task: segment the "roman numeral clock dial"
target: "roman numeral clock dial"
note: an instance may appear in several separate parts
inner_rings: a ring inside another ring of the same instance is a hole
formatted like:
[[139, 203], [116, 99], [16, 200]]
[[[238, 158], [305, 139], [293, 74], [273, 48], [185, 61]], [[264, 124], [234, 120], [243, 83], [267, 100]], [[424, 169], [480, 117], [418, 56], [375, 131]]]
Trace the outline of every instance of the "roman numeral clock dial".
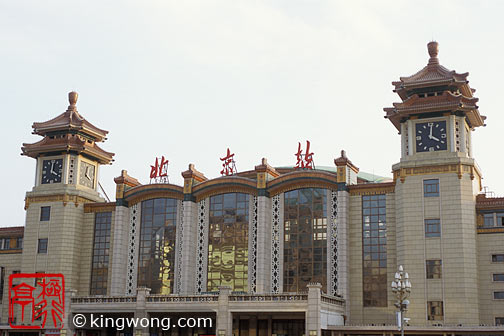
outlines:
[[447, 140], [446, 121], [437, 121], [435, 122], [417, 123], [415, 131], [416, 131], [416, 152], [438, 151], [447, 149]]

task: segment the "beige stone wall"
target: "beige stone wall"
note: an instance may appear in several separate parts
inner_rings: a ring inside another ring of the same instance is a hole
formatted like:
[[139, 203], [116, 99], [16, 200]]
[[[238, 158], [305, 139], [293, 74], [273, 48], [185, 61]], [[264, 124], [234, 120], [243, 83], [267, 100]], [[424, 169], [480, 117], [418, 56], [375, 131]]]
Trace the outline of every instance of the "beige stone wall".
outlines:
[[[434, 323], [453, 324], [478, 324], [478, 307], [477, 303], [478, 293], [477, 284], [475, 218], [475, 194], [473, 182], [466, 173], [460, 180], [455, 173], [447, 174], [416, 176], [408, 176], [404, 183], [398, 182], [396, 186], [397, 226], [397, 243], [398, 263], [403, 264], [410, 275], [413, 288], [410, 299], [411, 303], [408, 315], [411, 319], [411, 323], [417, 325]], [[427, 301], [444, 301], [444, 321], [427, 321]], [[428, 218], [441, 218], [441, 238], [424, 238], [424, 220]], [[442, 259], [442, 279], [426, 279], [425, 263], [426, 259]], [[440, 197], [423, 197], [423, 179], [440, 179]]]
[[497, 300], [493, 299], [493, 291], [504, 291], [504, 282], [493, 282], [493, 273], [504, 273], [504, 263], [493, 263], [491, 259], [491, 254], [504, 253], [504, 233], [492, 233], [490, 234], [480, 234], [477, 236], [478, 258], [479, 293], [479, 313], [480, 323], [488, 325], [495, 325], [495, 317], [504, 317], [504, 300]]

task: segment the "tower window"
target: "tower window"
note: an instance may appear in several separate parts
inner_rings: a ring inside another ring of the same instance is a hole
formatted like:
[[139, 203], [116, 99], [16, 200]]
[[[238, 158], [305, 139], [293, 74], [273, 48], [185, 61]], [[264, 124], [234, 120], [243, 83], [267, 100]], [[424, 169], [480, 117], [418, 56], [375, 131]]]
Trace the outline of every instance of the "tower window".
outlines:
[[504, 273], [499, 273], [501, 274], [493, 274], [493, 281], [496, 282], [504, 282]]
[[504, 291], [496, 291], [493, 293], [494, 299], [499, 300], [504, 300]]
[[49, 206], [43, 206], [42, 208], [41, 206], [40, 217], [40, 221], [49, 221], [50, 219], [50, 213], [51, 207]]
[[425, 237], [440, 237], [441, 232], [440, 231], [440, 220], [438, 219], [426, 219], [425, 222]]
[[495, 320], [495, 325], [498, 326], [504, 326], [504, 317], [496, 317]]
[[440, 260], [427, 260], [426, 263], [426, 271], [427, 279], [438, 279], [442, 278], [442, 261]]
[[38, 242], [38, 253], [41, 254], [46, 254], [47, 252], [48, 243], [48, 239], [46, 238], [42, 239], [39, 239]]
[[439, 195], [439, 179], [429, 179], [423, 181], [424, 187], [424, 197], [438, 197]]
[[444, 315], [443, 306], [443, 302], [441, 301], [427, 301], [427, 306], [428, 320], [437, 321], [443, 320]]
[[492, 262], [504, 262], [504, 254], [493, 254], [492, 257]]

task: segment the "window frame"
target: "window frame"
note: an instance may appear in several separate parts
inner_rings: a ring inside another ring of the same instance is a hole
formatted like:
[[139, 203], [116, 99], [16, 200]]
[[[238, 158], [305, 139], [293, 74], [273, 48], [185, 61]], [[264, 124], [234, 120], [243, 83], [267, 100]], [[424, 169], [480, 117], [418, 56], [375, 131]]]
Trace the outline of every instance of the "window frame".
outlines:
[[[425, 238], [436, 238], [441, 237], [441, 222], [439, 218], [433, 218], [429, 219], [424, 219], [424, 230]], [[437, 226], [438, 231], [428, 231], [427, 228], [430, 227], [434, 227]], [[428, 223], [428, 221], [437, 221], [437, 223]]]
[[[504, 316], [502, 317], [495, 317], [495, 325], [498, 326], [504, 326]], [[499, 322], [498, 324], [498, 320], [500, 320]]]
[[[425, 261], [426, 273], [426, 279], [442, 279], [442, 260], [440, 259], [430, 259]], [[429, 262], [439, 262], [439, 264], [433, 264], [429, 265]], [[436, 269], [440, 270], [438, 271], [440, 272], [435, 272]], [[430, 273], [429, 269], [431, 269]]]
[[46, 221], [50, 221], [51, 215], [51, 206], [41, 206], [40, 209], [40, 216], [39, 221], [41, 222]]
[[[493, 273], [492, 276], [492, 281], [495, 282], [504, 282], [504, 273]], [[495, 276], [502, 276], [502, 279], [500, 280], [496, 280], [497, 277]]]
[[[504, 253], [492, 253], [491, 256], [491, 262], [494, 263], [504, 263]], [[497, 260], [497, 258], [502, 258], [502, 260]]]
[[[37, 244], [37, 254], [48, 254], [48, 238], [39, 238]], [[45, 241], [45, 251], [42, 251], [41, 248], [41, 242], [44, 241]]]
[[[430, 321], [444, 321], [444, 303], [441, 299], [441, 301], [427, 301], [427, 320]], [[431, 315], [431, 309], [434, 307], [431, 305], [435, 303], [440, 303], [441, 315]], [[434, 318], [437, 316], [441, 316], [441, 319]]]
[[[504, 301], [504, 291], [493, 291], [493, 300]], [[496, 295], [500, 295], [503, 297], [498, 298], [497, 299]]]
[[[439, 197], [440, 195], [440, 183], [439, 179], [427, 179], [423, 180], [423, 193], [424, 197]], [[435, 191], [429, 190], [433, 187], [435, 187]], [[432, 182], [434, 181], [437, 183], [429, 183]]]

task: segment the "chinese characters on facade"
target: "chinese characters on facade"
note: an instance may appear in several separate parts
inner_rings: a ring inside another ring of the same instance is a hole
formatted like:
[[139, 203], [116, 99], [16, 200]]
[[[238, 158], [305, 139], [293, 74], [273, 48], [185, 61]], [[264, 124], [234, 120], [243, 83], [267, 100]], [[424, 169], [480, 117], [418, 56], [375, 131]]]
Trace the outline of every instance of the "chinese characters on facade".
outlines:
[[150, 183], [169, 183], [167, 171], [168, 169], [168, 163], [169, 161], [164, 158], [164, 155], [160, 158], [156, 157], [155, 164], [151, 166], [150, 179]]
[[222, 164], [223, 169], [220, 172], [222, 176], [226, 176], [233, 175], [237, 173], [235, 164], [234, 157], [235, 154], [230, 152], [230, 151], [229, 147], [227, 150], [227, 154], [224, 158], [220, 158], [220, 159], [223, 163]]
[[306, 140], [306, 150], [303, 155], [303, 153], [300, 142], [298, 142], [298, 149], [296, 153], [294, 155], [296, 156], [297, 162], [295, 166], [296, 169], [304, 168], [305, 169], [315, 169], [313, 158], [314, 153], [310, 151], [310, 141]]

